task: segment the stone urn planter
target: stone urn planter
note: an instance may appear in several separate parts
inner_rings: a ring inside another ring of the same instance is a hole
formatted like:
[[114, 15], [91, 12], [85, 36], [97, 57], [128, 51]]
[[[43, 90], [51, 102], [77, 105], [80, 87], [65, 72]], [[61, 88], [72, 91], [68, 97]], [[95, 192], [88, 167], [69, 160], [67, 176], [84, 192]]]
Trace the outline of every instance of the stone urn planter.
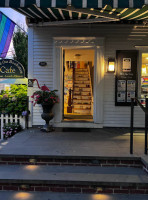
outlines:
[[44, 119], [46, 123], [43, 127], [42, 129], [41, 127], [41, 131], [45, 132], [49, 132], [53, 131], [52, 125], [51, 127], [49, 124], [50, 120], [52, 120], [54, 116], [54, 114], [52, 112], [53, 105], [46, 103], [42, 103], [44, 104], [41, 104], [43, 109], [43, 113], [41, 115], [42, 119]]

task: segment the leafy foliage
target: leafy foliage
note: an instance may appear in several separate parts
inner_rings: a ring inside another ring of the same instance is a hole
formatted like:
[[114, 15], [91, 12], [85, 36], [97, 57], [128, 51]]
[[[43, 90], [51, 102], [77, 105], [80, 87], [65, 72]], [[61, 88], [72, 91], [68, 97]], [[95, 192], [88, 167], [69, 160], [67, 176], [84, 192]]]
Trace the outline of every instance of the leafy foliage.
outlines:
[[14, 114], [21, 115], [23, 111], [27, 110], [27, 86], [25, 85], [11, 85], [11, 87], [10, 91], [6, 91], [2, 90], [0, 94], [0, 113], [7, 114]]
[[28, 64], [28, 34], [27, 36], [25, 32], [24, 31], [23, 33], [19, 27], [15, 33], [14, 32], [13, 40], [13, 44], [15, 52], [14, 59], [15, 60], [16, 60], [22, 64], [25, 70], [25, 76], [28, 77], [27, 72], [28, 74], [28, 66], [27, 68]]
[[7, 138], [12, 136], [16, 134], [17, 133], [22, 130], [22, 129], [21, 125], [14, 123], [8, 123], [4, 125], [3, 130], [3, 134], [5, 139], [7, 139]]

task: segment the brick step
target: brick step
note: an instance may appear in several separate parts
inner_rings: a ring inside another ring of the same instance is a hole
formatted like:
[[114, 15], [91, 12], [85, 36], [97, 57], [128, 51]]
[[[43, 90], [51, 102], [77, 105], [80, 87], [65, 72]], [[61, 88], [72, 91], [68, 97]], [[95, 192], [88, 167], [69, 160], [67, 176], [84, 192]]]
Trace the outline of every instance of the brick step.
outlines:
[[0, 155], [0, 165], [27, 165], [31, 164], [36, 165], [71, 165], [78, 166], [76, 165], [85, 166], [100, 166], [123, 167], [132, 167], [141, 168], [145, 167], [148, 171], [148, 164], [143, 160], [139, 157], [110, 157], [90, 156], [62, 156], [54, 155], [56, 156], [32, 155]]
[[32, 191], [27, 192], [11, 191], [0, 191], [0, 196], [2, 200], [120, 200], [118, 199], [123, 200], [146, 200], [148, 199], [148, 195], [146, 193], [145, 195], [141, 194], [106, 194], [108, 195], [100, 194], [90, 194], [72, 193], [52, 192], [38, 192], [40, 191], [34, 192], [36, 191], [30, 192]]
[[131, 194], [135, 193], [146, 194], [148, 193], [148, 179], [147, 175], [143, 170], [139, 168], [119, 167], [111, 167], [89, 166], [59, 166], [53, 165], [49, 166], [35, 165], [1, 165], [0, 168], [0, 184], [1, 190], [5, 190], [10, 191], [8, 190], [21, 191], [40, 191], [61, 192], [84, 193], [98, 194], [107, 193], [111, 193], [113, 194], [118, 193]]

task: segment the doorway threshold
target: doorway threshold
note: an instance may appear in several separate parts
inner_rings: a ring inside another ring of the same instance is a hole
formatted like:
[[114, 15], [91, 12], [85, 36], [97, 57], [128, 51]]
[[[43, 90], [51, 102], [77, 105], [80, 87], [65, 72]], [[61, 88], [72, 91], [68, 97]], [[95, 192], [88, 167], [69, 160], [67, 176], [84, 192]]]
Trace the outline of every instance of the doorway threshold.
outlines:
[[61, 121], [64, 122], [75, 122], [73, 123], [77, 122], [81, 122], [79, 123], [85, 122], [90, 123], [94, 123], [93, 119], [65, 119]]
[[59, 122], [54, 122], [54, 127], [61, 127], [70, 128], [68, 127], [75, 128], [103, 128], [103, 124], [99, 123], [95, 123], [92, 121], [63, 121]]

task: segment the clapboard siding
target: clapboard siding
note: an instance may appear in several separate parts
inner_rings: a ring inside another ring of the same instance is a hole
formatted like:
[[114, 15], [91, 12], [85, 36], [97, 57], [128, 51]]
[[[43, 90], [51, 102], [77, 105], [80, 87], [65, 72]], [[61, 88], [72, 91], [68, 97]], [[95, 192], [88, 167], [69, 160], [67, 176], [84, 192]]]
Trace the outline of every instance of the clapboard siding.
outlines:
[[[33, 48], [33, 61], [34, 65], [33, 68], [34, 78], [38, 79], [41, 85], [45, 84], [51, 89], [53, 89], [53, 42], [53, 37], [104, 37], [105, 39], [104, 48], [105, 46], [104, 56], [106, 61], [110, 57], [116, 57], [116, 50], [131, 50], [135, 49], [135, 45], [148, 45], [148, 30], [146, 29], [142, 30], [134, 29], [134, 25], [104, 24], [99, 25], [95, 24], [91, 25], [83, 24], [85, 25], [60, 26], [56, 27], [34, 27]], [[105, 73], [104, 80], [104, 118], [103, 122], [104, 126], [113, 127], [129, 127], [130, 123], [130, 107], [115, 107], [115, 77], [113, 74], [109, 74]], [[42, 112], [42, 107], [38, 105], [33, 108], [33, 125], [39, 125], [44, 123], [40, 116]], [[135, 126], [140, 127], [144, 126], [144, 114], [139, 107], [135, 107]], [[46, 61], [48, 65], [44, 68], [39, 66], [39, 62]], [[38, 88], [35, 86], [34, 91]], [[135, 34], [137, 36], [131, 36]]]
[[[33, 75], [39, 82], [40, 86], [41, 86], [45, 84], [51, 89], [53, 89], [53, 48], [53, 41], [49, 33], [47, 34], [45, 34], [44, 30], [43, 32], [37, 31], [39, 30], [34, 30], [33, 45], [33, 65], [34, 63], [33, 71]], [[41, 105], [37, 105], [33, 107], [33, 125], [42, 125], [44, 124], [44, 120], [41, 119], [42, 108]], [[42, 62], [43, 61], [47, 62], [47, 66], [45, 67], [41, 67], [38, 62]], [[37, 84], [35, 82], [34, 91], [38, 90]]]

